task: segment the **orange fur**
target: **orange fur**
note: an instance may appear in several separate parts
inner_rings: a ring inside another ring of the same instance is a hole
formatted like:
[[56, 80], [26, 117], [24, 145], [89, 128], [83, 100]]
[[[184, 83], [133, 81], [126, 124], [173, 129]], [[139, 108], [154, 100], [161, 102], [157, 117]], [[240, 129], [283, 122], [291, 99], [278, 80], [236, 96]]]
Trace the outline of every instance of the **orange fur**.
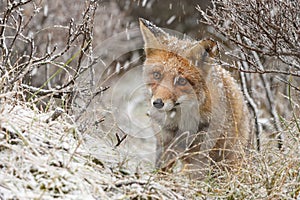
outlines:
[[209, 165], [224, 160], [228, 163], [234, 163], [243, 157], [244, 150], [249, 142], [250, 135], [250, 120], [249, 113], [242, 94], [237, 84], [228, 72], [213, 62], [213, 58], [218, 52], [217, 44], [211, 40], [203, 40], [199, 41], [187, 40], [181, 40], [168, 34], [159, 28], [144, 19], [140, 19], [140, 28], [144, 39], [145, 45], [146, 59], [144, 65], [144, 78], [151, 94], [151, 100], [150, 117], [161, 127], [161, 131], [157, 135], [157, 167], [167, 170], [171, 169], [178, 160], [184, 165], [183, 169], [187, 170], [197, 170], [194, 174], [198, 175]]

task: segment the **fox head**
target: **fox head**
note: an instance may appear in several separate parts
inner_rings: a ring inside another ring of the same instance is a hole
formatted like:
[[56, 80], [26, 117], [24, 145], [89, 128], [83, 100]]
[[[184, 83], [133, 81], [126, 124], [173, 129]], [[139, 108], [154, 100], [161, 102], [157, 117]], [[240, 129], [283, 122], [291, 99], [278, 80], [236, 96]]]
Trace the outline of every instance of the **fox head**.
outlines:
[[210, 97], [206, 82], [212, 66], [211, 63], [212, 59], [218, 52], [217, 43], [210, 39], [198, 41], [182, 40], [176, 37], [170, 35], [161, 29], [144, 19], [140, 19], [140, 28], [145, 44], [144, 46], [146, 55], [143, 72], [145, 80], [151, 94], [151, 103], [154, 108], [160, 111], [171, 111], [183, 105], [187, 105], [196, 102], [198, 106], [197, 111], [201, 110], [209, 112], [210, 108]]

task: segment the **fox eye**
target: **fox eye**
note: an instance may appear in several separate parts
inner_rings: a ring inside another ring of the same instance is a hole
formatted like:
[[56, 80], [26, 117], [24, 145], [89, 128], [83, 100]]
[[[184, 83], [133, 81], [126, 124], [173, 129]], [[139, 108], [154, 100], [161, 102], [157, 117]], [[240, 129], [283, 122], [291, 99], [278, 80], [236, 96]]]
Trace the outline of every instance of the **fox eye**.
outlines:
[[179, 77], [176, 82], [178, 85], [183, 86], [187, 84], [187, 79], [183, 78], [184, 77]]
[[159, 72], [153, 72], [153, 77], [156, 81], [157, 80], [161, 79], [161, 73]]

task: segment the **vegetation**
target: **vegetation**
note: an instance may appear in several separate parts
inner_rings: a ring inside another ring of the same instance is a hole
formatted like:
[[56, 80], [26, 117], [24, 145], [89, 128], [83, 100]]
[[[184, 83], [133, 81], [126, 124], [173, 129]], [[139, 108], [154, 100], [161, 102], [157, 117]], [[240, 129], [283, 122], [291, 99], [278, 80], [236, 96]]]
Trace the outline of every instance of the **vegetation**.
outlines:
[[[9, 0], [0, 2], [0, 189], [0, 199], [202, 199], [300, 199], [300, 168], [299, 73], [300, 65], [299, 48], [300, 6], [298, 1], [285, 1], [273, 0], [264, 1], [244, 0], [202, 2], [198, 7], [198, 1], [167, 1], [163, 6], [157, 1], [78, 1], [70, 1]], [[138, 25], [138, 18], [152, 15], [150, 19], [164, 27], [174, 29], [196, 37], [212, 37], [219, 41], [222, 54], [219, 63], [232, 72], [240, 83], [254, 117], [256, 137], [255, 148], [249, 150], [246, 160], [242, 167], [231, 171], [212, 169], [204, 180], [194, 180], [179, 173], [168, 174], [155, 170], [153, 166], [154, 142], [148, 130], [141, 129], [147, 122], [143, 105], [144, 99], [140, 83], [140, 66], [143, 58], [141, 53], [143, 45], [139, 31], [135, 29]], [[129, 111], [129, 113], [120, 113], [116, 108]]]

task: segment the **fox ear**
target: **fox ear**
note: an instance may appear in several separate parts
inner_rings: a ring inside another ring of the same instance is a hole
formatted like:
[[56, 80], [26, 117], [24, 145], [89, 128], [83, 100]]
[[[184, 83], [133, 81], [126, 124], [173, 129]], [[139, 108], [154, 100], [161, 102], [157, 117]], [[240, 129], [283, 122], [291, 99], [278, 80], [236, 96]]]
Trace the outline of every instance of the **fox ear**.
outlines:
[[219, 53], [217, 42], [211, 39], [204, 39], [191, 46], [186, 52], [186, 57], [192, 61], [194, 62], [196, 61], [200, 62], [199, 65], [201, 62], [205, 62], [208, 58], [212, 58], [216, 57]]
[[149, 55], [153, 50], [162, 49], [162, 42], [167, 35], [164, 31], [153, 24], [147, 20], [143, 19], [144, 18], [139, 18], [140, 25], [140, 29], [145, 43], [145, 49], [146, 55]]
[[186, 56], [195, 66], [200, 67], [205, 71], [207, 72], [210, 70], [211, 66], [206, 64], [208, 63], [210, 59], [216, 57], [219, 53], [218, 43], [211, 39], [205, 39], [198, 42], [186, 51]]
[[219, 50], [217, 42], [212, 39], [204, 39], [199, 42], [199, 46], [200, 45], [204, 48], [206, 53], [208, 53], [208, 55], [212, 58], [216, 57], [219, 53]]

